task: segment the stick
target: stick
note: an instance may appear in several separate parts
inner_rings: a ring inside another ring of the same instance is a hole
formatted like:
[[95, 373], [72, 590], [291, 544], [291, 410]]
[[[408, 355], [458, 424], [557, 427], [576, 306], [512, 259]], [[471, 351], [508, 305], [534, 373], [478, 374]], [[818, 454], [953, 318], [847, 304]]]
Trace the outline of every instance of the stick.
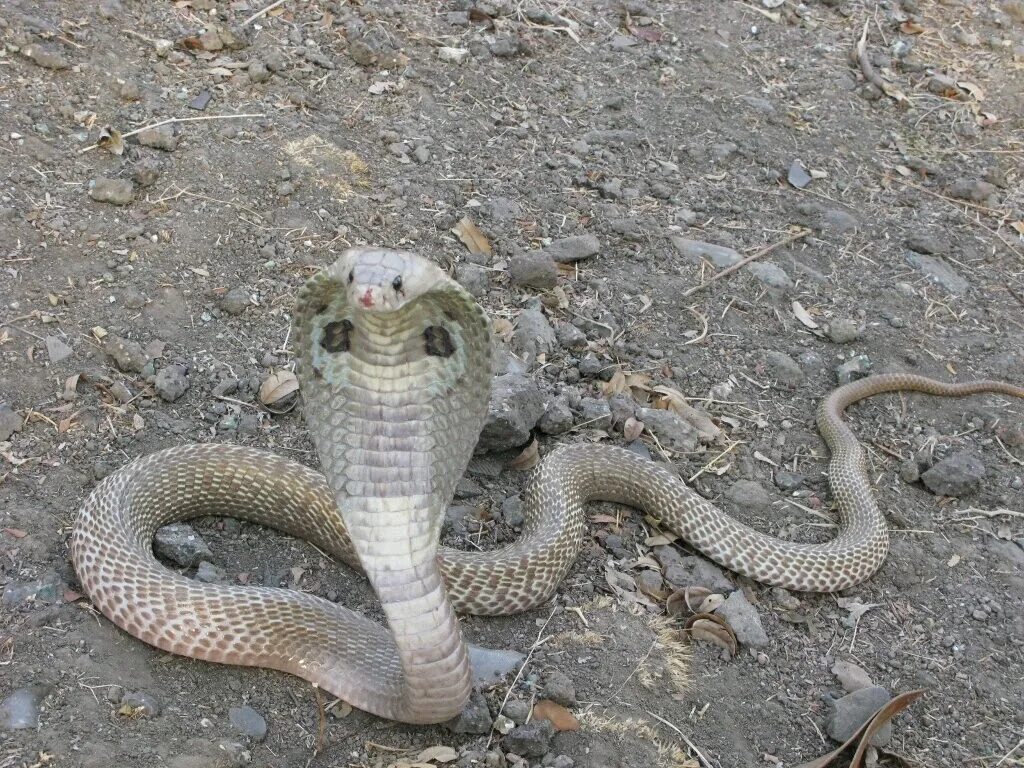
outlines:
[[286, 0], [276, 0], [269, 5], [265, 7], [248, 18], [239, 26], [243, 27], [248, 26], [248, 25], [277, 7], [283, 5]]
[[[121, 134], [122, 139], [132, 136], [147, 130], [165, 125], [178, 123], [228, 119], [255, 118], [265, 117], [268, 115], [260, 113], [261, 114], [243, 114], [221, 115], [213, 115], [178, 118], [171, 118], [148, 125], [126, 133]], [[99, 144], [93, 144], [79, 151], [80, 155], [99, 147]]]
[[713, 283], [735, 272], [741, 268], [781, 247], [785, 246], [810, 234], [811, 230], [803, 229], [782, 240], [764, 247], [737, 263], [721, 271], [702, 283], [683, 292], [680, 297], [685, 298], [707, 287]]

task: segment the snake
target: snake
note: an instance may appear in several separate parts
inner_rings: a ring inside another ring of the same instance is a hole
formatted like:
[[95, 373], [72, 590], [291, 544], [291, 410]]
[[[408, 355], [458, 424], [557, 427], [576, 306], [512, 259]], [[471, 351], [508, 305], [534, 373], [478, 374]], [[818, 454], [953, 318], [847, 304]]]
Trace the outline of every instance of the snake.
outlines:
[[[355, 707], [388, 719], [415, 724], [441, 723], [459, 715], [469, 698], [474, 679], [458, 613], [493, 615], [526, 611], [549, 600], [583, 547], [586, 503], [600, 499], [642, 509], [706, 556], [729, 569], [763, 583], [799, 591], [832, 592], [849, 588], [869, 578], [887, 558], [889, 530], [874, 499], [864, 449], [841, 416], [848, 405], [874, 394], [907, 390], [956, 397], [985, 392], [1024, 397], [1024, 388], [997, 381], [946, 383], [912, 374], [878, 374], [834, 389], [817, 411], [818, 428], [830, 448], [829, 479], [838, 512], [838, 534], [826, 543], [793, 543], [758, 531], [735, 519], [687, 486], [670, 467], [616, 445], [561, 443], [534, 468], [523, 498], [524, 519], [518, 540], [498, 550], [468, 553], [440, 546], [442, 522], [489, 414], [492, 375], [492, 329], [486, 313], [469, 293], [429, 259], [407, 251], [362, 246], [348, 250], [299, 289], [292, 316], [296, 370], [306, 422], [323, 471], [253, 447], [216, 443], [180, 445], [136, 458], [101, 481], [82, 503], [72, 533], [69, 552], [84, 591], [103, 615], [132, 636], [167, 652], [212, 662], [269, 668], [297, 675]], [[234, 583], [202, 583], [164, 565], [153, 553], [153, 537], [162, 525], [206, 515], [240, 518], [308, 541], [332, 557], [364, 572], [379, 600], [387, 625], [308, 592]]]

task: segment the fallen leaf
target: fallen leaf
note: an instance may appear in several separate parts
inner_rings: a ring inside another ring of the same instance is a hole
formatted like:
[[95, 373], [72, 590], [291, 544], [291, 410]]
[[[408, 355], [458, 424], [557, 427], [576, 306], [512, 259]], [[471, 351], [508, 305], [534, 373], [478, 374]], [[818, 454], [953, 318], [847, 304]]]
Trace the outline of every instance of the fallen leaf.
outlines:
[[487, 238], [472, 220], [469, 216], [465, 216], [456, 224], [452, 231], [467, 248], [470, 253], [478, 255], [492, 255], [492, 250], [491, 245]]
[[678, 590], [668, 597], [666, 604], [666, 611], [669, 616], [676, 617], [688, 616], [699, 612], [699, 606], [712, 594], [710, 590], [704, 587], [695, 586]]
[[492, 332], [501, 339], [506, 342], [510, 341], [514, 334], [515, 326], [511, 321], [505, 318], [495, 318], [492, 322]]
[[637, 440], [643, 432], [645, 426], [643, 422], [633, 417], [628, 417], [624, 423], [623, 432], [624, 437], [627, 442], [631, 442]]
[[925, 27], [917, 22], [910, 20], [906, 20], [900, 24], [900, 31], [905, 34], [918, 35], [926, 32]]
[[666, 533], [661, 533], [645, 538], [645, 545], [649, 547], [668, 545], [679, 538], [676, 534], [670, 532]]
[[601, 384], [601, 392], [604, 397], [608, 398], [614, 395], [623, 393], [628, 388], [626, 376], [618, 367], [613, 374], [611, 379]]
[[61, 396], [63, 400], [71, 401], [77, 398], [77, 388], [81, 374], [79, 373], [71, 376], [66, 379], [64, 385], [64, 391]]
[[792, 301], [792, 309], [795, 316], [804, 326], [810, 329], [817, 329], [820, 327], [817, 323], [799, 301]]
[[288, 370], [282, 370], [272, 373], [265, 378], [260, 387], [259, 398], [264, 405], [272, 405], [281, 401], [299, 390], [299, 383], [294, 373]]
[[6, 533], [16, 539], [21, 539], [28, 535], [27, 532], [16, 528], [6, 527], [2, 529]]
[[549, 700], [540, 700], [534, 705], [533, 718], [537, 720], [547, 720], [551, 722], [557, 732], [579, 730], [580, 724], [574, 714], [565, 707]]
[[458, 755], [456, 751], [452, 747], [444, 745], [439, 745], [426, 748], [420, 752], [416, 759], [419, 762], [432, 762], [445, 763], [452, 762], [457, 759]]
[[100, 131], [97, 142], [97, 146], [110, 152], [115, 155], [120, 156], [124, 154], [124, 143], [120, 132], [108, 126], [104, 126]]
[[721, 617], [715, 614], [703, 613], [696, 613], [688, 619], [684, 626], [684, 630], [693, 638], [713, 643], [728, 651], [731, 657], [735, 657], [738, 650], [738, 642], [734, 632], [727, 622]]
[[539, 462], [539, 442], [535, 437], [525, 449], [508, 465], [509, 469], [517, 471], [526, 471], [535, 467]]
[[195, 274], [205, 277], [210, 277], [210, 273], [208, 269], [204, 267], [189, 267], [189, 270]]
[[957, 86], [970, 94], [976, 101], [980, 101], [984, 100], [984, 91], [981, 87], [974, 83], [969, 81], [957, 81]]

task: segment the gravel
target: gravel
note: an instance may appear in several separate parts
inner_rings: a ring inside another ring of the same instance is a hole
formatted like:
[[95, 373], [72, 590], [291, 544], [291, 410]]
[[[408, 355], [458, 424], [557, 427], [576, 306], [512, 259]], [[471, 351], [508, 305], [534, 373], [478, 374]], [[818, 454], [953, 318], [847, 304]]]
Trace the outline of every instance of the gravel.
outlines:
[[555, 732], [553, 724], [548, 720], [535, 720], [512, 730], [502, 741], [502, 747], [508, 752], [528, 758], [538, 758], [543, 756], [550, 750], [550, 743]]

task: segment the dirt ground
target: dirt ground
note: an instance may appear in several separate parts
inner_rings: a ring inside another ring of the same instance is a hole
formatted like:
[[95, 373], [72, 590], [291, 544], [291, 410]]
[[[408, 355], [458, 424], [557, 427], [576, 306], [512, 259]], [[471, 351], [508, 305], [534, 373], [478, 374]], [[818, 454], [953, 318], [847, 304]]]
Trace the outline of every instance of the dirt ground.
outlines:
[[[889, 394], [851, 408], [850, 422], [869, 452], [871, 479], [893, 529], [890, 556], [874, 578], [839, 595], [792, 595], [719, 570], [627, 509], [595, 505], [583, 555], [552, 604], [518, 617], [464, 619], [471, 642], [530, 655], [519, 677], [487, 686], [484, 729], [502, 706], [520, 724], [533, 701], [561, 698], [581, 722], [579, 731], [502, 736], [505, 719], [483, 734], [395, 725], [335, 703], [322, 723], [311, 686], [295, 677], [168, 656], [123, 633], [89, 607], [67, 557], [75, 511], [99, 479], [135, 457], [184, 442], [242, 442], [317, 464], [298, 408], [269, 410], [259, 398], [266, 377], [289, 369], [289, 304], [304, 279], [351, 244], [411, 248], [440, 262], [477, 293], [546, 407], [537, 433], [542, 456], [560, 441], [628, 442], [646, 419], [622, 408], [666, 404], [678, 391], [719, 431], [695, 441], [648, 417], [634, 448], [671, 462], [697, 490], [757, 529], [803, 541], [826, 541], [835, 531], [825, 448], [814, 423], [814, 408], [845, 372], [910, 371], [956, 382], [987, 377], [1024, 384], [1023, 4], [1018, 0], [597, 1], [285, 2], [258, 18], [253, 1], [1, 0], [0, 13], [0, 566], [0, 766], [388, 766], [394, 762], [490, 766], [792, 766], [833, 749], [834, 704], [866, 678], [890, 693], [928, 691], [893, 722], [888, 765], [1024, 766], [1024, 402], [992, 394], [956, 400]], [[215, 578], [303, 589], [377, 616], [372, 593], [359, 578], [300, 541], [221, 519], [196, 522]], [[527, 473], [506, 467], [520, 446], [476, 462], [461, 487], [445, 540], [468, 548], [511, 541]], [[658, 620], [668, 591], [700, 585], [744, 604], [737, 655]], [[727, 265], [776, 243], [775, 250], [687, 295]], [[585, 246], [585, 258], [553, 270], [548, 256]], [[850, 56], [865, 30], [863, 65]], [[126, 135], [174, 117], [163, 129]]]

